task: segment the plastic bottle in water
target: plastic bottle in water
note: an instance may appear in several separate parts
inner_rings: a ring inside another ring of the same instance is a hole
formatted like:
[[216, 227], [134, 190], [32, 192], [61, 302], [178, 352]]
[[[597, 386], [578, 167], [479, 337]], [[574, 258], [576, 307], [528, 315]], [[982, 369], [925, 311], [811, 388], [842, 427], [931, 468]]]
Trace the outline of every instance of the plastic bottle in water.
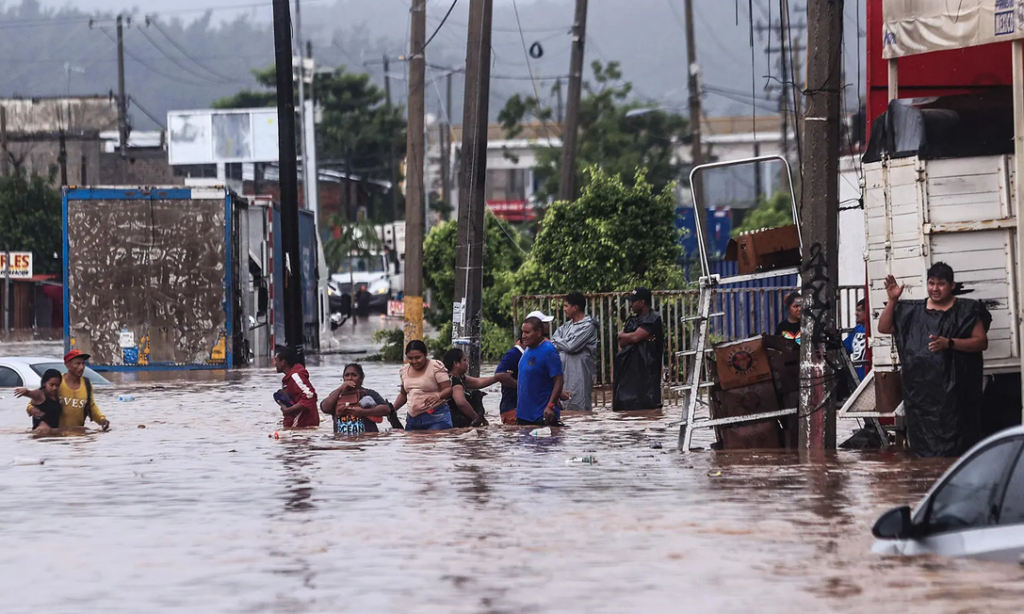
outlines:
[[574, 457], [568, 460], [566, 464], [572, 465], [573, 464], [582, 464], [593, 465], [598, 463], [597, 458], [593, 456], [585, 456], [583, 457]]
[[533, 429], [529, 434], [533, 437], [549, 437], [553, 435], [551, 427], [542, 427], [544, 428]]
[[121, 402], [131, 402], [135, 401], [135, 399], [134, 395], [128, 394], [123, 394], [118, 397], [118, 401]]

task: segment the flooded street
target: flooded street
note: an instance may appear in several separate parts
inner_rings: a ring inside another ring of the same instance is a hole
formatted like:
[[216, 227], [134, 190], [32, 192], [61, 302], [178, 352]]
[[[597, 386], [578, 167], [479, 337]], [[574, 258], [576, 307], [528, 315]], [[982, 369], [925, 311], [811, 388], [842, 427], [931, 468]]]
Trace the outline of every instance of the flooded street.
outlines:
[[[566, 418], [567, 427], [551, 438], [534, 439], [518, 428], [494, 426], [476, 431], [429, 434], [386, 433], [345, 440], [334, 437], [326, 421], [319, 430], [273, 437], [281, 418], [270, 396], [281, 380], [269, 367], [222, 373], [173, 373], [97, 390], [97, 400], [114, 427], [110, 432], [42, 440], [29, 438], [25, 403], [0, 390], [0, 589], [4, 612], [297, 612], [795, 612], [1018, 612], [1024, 600], [1024, 573], [1019, 568], [964, 560], [883, 558], [869, 553], [871, 523], [893, 505], [916, 502], [948, 463], [889, 455], [842, 452], [812, 463], [785, 453], [677, 453], [675, 447], [678, 412], [624, 417], [607, 412]], [[349, 355], [310, 359], [311, 378], [322, 399], [336, 386]], [[398, 366], [368, 363], [365, 385], [393, 400], [398, 388]], [[0, 354], [41, 353], [39, 347], [5, 343]], [[568, 458], [596, 455], [597, 465], [567, 464]], [[16, 459], [45, 459], [45, 465], [11, 464]], [[136, 395], [133, 403], [118, 403], [121, 393]], [[498, 395], [486, 397], [492, 419]], [[59, 354], [59, 345], [46, 344], [45, 355]]]

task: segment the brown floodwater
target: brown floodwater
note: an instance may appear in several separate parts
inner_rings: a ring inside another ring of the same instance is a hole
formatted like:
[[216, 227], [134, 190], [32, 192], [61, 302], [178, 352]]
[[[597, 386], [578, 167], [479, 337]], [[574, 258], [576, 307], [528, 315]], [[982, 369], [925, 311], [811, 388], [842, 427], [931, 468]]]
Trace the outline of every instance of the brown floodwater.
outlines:
[[[113, 427], [110, 433], [32, 440], [23, 402], [0, 390], [0, 612], [151, 612], [272, 613], [285, 612], [847, 612], [1019, 612], [1024, 599], [1024, 572], [1015, 566], [936, 558], [897, 559], [870, 554], [870, 525], [888, 507], [915, 502], [949, 463], [874, 453], [842, 452], [804, 461], [790, 453], [680, 453], [674, 450], [678, 411], [628, 416], [606, 412], [566, 418], [567, 427], [551, 438], [531, 439], [522, 428], [501, 427], [437, 434], [389, 433], [352, 439], [336, 438], [326, 422], [316, 431], [270, 437], [281, 420], [270, 396], [281, 380], [268, 367], [224, 373], [177, 373], [117, 384], [96, 394]], [[310, 366], [313, 383], [323, 396], [338, 384], [346, 356], [327, 356]], [[368, 364], [366, 385], [393, 399], [398, 383], [396, 365]], [[566, 464], [570, 457], [596, 456], [597, 465]], [[39, 353], [8, 344], [0, 353]], [[122, 393], [135, 394], [135, 403], [116, 402]]]

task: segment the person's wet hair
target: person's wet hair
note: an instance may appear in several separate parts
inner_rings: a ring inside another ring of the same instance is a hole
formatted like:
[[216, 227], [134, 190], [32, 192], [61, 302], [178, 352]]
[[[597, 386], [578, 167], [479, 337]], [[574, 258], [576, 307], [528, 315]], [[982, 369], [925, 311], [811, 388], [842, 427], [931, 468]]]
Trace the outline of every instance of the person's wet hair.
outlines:
[[275, 356], [289, 365], [293, 367], [296, 363], [295, 355], [294, 351], [289, 348], [285, 347], [280, 347], [276, 352]]
[[428, 354], [427, 345], [421, 340], [411, 340], [407, 345], [405, 349], [405, 353], [408, 354], [415, 351], [418, 351], [426, 355]]
[[344, 366], [343, 374], [351, 369], [355, 370], [360, 378], [366, 378], [362, 367], [359, 363], [351, 363]]
[[533, 317], [525, 319], [524, 324], [529, 324], [534, 331], [543, 331], [543, 322], [539, 318]]
[[576, 292], [567, 294], [564, 300], [569, 304], [580, 309], [581, 311], [585, 311], [587, 306], [587, 299], [582, 293]]
[[46, 383], [50, 380], [55, 378], [62, 380], [62, 376], [61, 372], [55, 369], [47, 369], [43, 374], [41, 379], [40, 386], [41, 389], [44, 388]]
[[866, 308], [866, 299], [861, 299], [857, 302], [856, 307], [864, 309]]
[[793, 304], [797, 299], [801, 298], [801, 294], [794, 292], [786, 296], [785, 301], [785, 308], [787, 311], [791, 308]]
[[463, 350], [456, 348], [454, 348], [447, 351], [443, 358], [444, 367], [449, 371], [466, 356]]
[[946, 281], [951, 284], [955, 283], [954, 272], [950, 266], [943, 262], [936, 262], [927, 270], [927, 279], [937, 279]]

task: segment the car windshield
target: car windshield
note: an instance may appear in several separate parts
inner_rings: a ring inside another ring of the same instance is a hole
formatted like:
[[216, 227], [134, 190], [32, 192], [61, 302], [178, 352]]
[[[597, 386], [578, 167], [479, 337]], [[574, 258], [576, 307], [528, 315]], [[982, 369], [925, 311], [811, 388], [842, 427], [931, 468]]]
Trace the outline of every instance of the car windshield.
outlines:
[[352, 257], [342, 261], [341, 265], [338, 272], [342, 274], [355, 273], [382, 273], [387, 271], [384, 256], [379, 256], [357, 257]]
[[[49, 363], [35, 363], [31, 365], [32, 370], [41, 377], [46, 370], [51, 369], [55, 369], [62, 373], [66, 373], [67, 369], [63, 363], [59, 362], [51, 362]], [[100, 374], [88, 367], [86, 367], [84, 374], [85, 378], [95, 385], [108, 385], [111, 383]]]
[[1009, 466], [1015, 459], [1021, 443], [1018, 439], [996, 443], [967, 460], [933, 495], [926, 523], [929, 533], [936, 533], [982, 527], [993, 524], [998, 513], [998, 504], [1001, 499]]

